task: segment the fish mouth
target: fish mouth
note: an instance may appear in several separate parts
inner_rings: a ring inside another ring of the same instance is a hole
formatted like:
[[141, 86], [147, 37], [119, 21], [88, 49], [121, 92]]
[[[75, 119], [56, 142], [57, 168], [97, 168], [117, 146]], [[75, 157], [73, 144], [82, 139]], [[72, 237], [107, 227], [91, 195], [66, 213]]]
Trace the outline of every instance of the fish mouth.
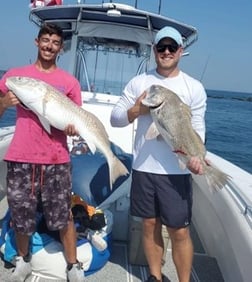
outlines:
[[160, 104], [153, 105], [147, 106], [151, 109], [149, 110], [153, 110], [159, 108], [162, 104], [162, 102], [158, 103]]

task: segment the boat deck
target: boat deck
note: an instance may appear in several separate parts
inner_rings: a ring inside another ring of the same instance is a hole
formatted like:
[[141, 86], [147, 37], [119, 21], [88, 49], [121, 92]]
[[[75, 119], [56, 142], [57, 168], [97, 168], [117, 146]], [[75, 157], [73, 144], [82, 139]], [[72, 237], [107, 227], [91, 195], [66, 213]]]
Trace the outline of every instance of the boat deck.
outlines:
[[[87, 282], [107, 281], [120, 282], [134, 282], [145, 281], [149, 274], [148, 267], [139, 265], [132, 265], [128, 263], [128, 255], [127, 246], [125, 242], [114, 242], [113, 247], [113, 251], [110, 259], [107, 263], [102, 269], [95, 273], [86, 277]], [[211, 281], [220, 282], [225, 282], [221, 274], [215, 259], [210, 257], [203, 253], [194, 252], [194, 260], [192, 272], [190, 281], [193, 282], [213, 282]], [[178, 282], [178, 280], [174, 264], [173, 264], [171, 256], [171, 250], [167, 249], [166, 261], [163, 268], [163, 273], [165, 277], [164, 282]], [[4, 263], [1, 259], [0, 262], [1, 282], [9, 282], [9, 276], [12, 270], [4, 267]], [[38, 281], [42, 282], [52, 282], [57, 280], [49, 280], [46, 279]], [[33, 281], [32, 279], [28, 279], [27, 282]]]
[[[106, 265], [100, 270], [86, 277], [87, 282], [107, 281], [120, 282], [134, 282], [145, 281], [149, 274], [148, 267], [144, 265], [133, 265], [129, 263], [128, 246], [126, 242], [118, 241], [114, 241], [112, 248], [112, 253], [110, 258]], [[211, 258], [205, 254], [204, 249], [200, 241], [196, 231], [193, 225], [191, 227], [191, 234], [194, 244], [194, 259], [190, 282], [213, 282], [211, 281], [222, 282], [224, 281], [215, 258]], [[171, 247], [168, 243], [168, 246], [165, 263], [163, 267], [163, 273], [165, 277], [165, 282], [177, 282], [178, 280], [174, 264], [173, 263], [171, 255]], [[8, 268], [8, 265], [5, 265], [4, 261], [0, 258], [0, 264], [1, 282], [10, 282], [9, 278], [13, 268]], [[1, 220], [3, 217], [7, 208], [6, 202], [1, 201], [0, 210], [0, 229], [1, 227]], [[40, 278], [39, 282], [63, 282], [56, 280], [41, 280]], [[38, 281], [30, 278], [25, 282]]]

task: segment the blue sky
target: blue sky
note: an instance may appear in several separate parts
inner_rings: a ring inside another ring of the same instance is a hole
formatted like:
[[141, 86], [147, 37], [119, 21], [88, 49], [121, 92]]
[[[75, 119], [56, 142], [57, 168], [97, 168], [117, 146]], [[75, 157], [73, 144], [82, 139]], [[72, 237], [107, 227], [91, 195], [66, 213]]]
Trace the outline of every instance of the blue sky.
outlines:
[[[199, 33], [199, 38], [197, 42], [188, 49], [190, 56], [184, 57], [181, 62], [180, 67], [188, 73], [198, 79], [202, 78], [202, 82], [207, 89], [226, 90], [252, 93], [252, 73], [251, 69], [252, 59], [252, 33], [249, 27], [252, 27], [252, 0], [180, 0], [176, 1], [164, 0], [162, 2], [161, 14], [182, 22], [189, 24], [197, 28]], [[5, 69], [30, 63], [35, 60], [37, 53], [34, 42], [38, 29], [34, 24], [29, 21], [29, 0], [18, 0], [12, 1], [6, 0], [2, 0], [0, 12], [0, 32], [1, 36], [0, 51], [0, 69]], [[138, 7], [153, 12], [158, 12], [158, 0], [137, 0]], [[134, 5], [136, 0], [122, 1], [113, 1]], [[64, 4], [70, 4], [78, 2], [73, 0], [64, 0]], [[86, 0], [86, 3], [102, 2], [101, 0], [93, 1]]]

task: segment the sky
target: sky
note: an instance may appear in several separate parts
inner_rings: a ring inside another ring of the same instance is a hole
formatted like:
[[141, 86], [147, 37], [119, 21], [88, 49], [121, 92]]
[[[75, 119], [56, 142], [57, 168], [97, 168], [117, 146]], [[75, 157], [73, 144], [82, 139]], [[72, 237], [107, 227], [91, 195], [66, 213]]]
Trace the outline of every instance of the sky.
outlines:
[[[223, 90], [239, 92], [247, 92], [252, 93], [252, 33], [249, 27], [252, 27], [252, 0], [162, 0], [161, 11], [161, 15], [166, 16], [173, 19], [193, 26], [197, 28], [199, 34], [199, 38], [192, 46], [188, 48], [190, 55], [182, 58], [180, 68], [197, 79], [201, 80], [206, 89]], [[0, 32], [1, 36], [0, 47], [0, 70], [28, 64], [32, 62], [36, 59], [37, 51], [34, 42], [38, 29], [33, 23], [29, 21], [29, 0], [1, 0], [0, 17]], [[146, 10], [154, 13], [158, 13], [159, 0], [134, 0], [122, 1], [118, 0], [113, 2], [129, 4], [134, 6], [136, 1], [139, 9]], [[64, 4], [72, 4], [77, 2], [77, 0], [63, 0]], [[90, 3], [101, 3], [101, 0], [91, 1], [86, 0], [81, 2]]]

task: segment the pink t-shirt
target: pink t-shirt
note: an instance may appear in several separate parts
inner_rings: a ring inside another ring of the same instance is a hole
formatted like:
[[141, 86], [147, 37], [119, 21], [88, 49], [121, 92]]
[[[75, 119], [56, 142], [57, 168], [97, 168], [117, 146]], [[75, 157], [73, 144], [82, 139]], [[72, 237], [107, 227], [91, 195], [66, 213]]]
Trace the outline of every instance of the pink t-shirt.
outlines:
[[[17, 108], [17, 118], [14, 136], [8, 149], [4, 159], [10, 161], [39, 164], [56, 164], [65, 163], [70, 161], [69, 153], [67, 145], [67, 138], [64, 132], [52, 127], [51, 130], [51, 135], [46, 132], [36, 115], [31, 111], [24, 108], [18, 105]], [[5, 84], [6, 78], [10, 76], [25, 76], [41, 80], [53, 86], [60, 91], [62, 95], [66, 95], [77, 104], [81, 106], [81, 92], [80, 85], [77, 79], [61, 69], [57, 68], [52, 72], [48, 73], [39, 71], [34, 64], [22, 67], [10, 69], [0, 81], [0, 90], [5, 94], [8, 90]]]

